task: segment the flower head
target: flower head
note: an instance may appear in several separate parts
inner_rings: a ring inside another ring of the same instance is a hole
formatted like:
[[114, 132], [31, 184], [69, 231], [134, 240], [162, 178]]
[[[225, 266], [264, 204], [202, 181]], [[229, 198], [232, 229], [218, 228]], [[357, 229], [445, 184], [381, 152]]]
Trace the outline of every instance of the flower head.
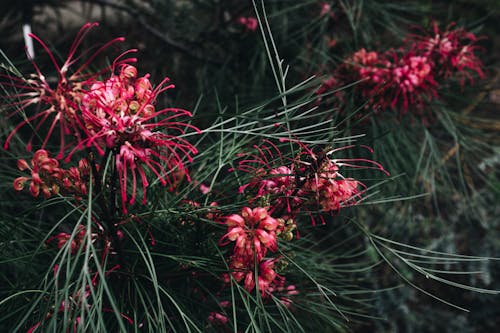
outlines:
[[254, 208], [244, 207], [240, 214], [233, 214], [227, 217], [225, 222], [228, 227], [228, 232], [222, 238], [220, 243], [224, 245], [230, 242], [235, 242], [234, 253], [237, 258], [245, 263], [251, 263], [255, 260], [260, 261], [266, 254], [268, 250], [273, 252], [277, 250], [277, 246], [276, 231], [281, 223], [280, 220], [271, 217], [267, 209], [260, 207]]
[[[90, 147], [95, 147], [100, 154], [104, 154], [106, 150], [112, 151], [115, 156], [116, 167], [119, 175], [122, 201], [124, 210], [127, 202], [132, 205], [136, 199], [137, 178], [140, 177], [143, 190], [143, 203], [146, 203], [146, 190], [148, 184], [146, 169], [154, 173], [159, 181], [164, 185], [169, 184], [172, 189], [181, 178], [189, 177], [184, 164], [184, 158], [191, 162], [191, 155], [197, 153], [197, 149], [186, 140], [180, 137], [189, 128], [199, 131], [196, 127], [176, 120], [177, 118], [192, 115], [188, 111], [172, 108], [156, 109], [156, 102], [158, 95], [167, 90], [174, 87], [166, 77], [157, 87], [153, 88], [149, 80], [149, 75], [137, 77], [137, 69], [130, 65], [123, 65], [117, 75], [113, 74], [106, 81], [95, 81], [91, 88], [82, 98], [82, 113], [88, 137], [68, 155], [67, 159], [83, 145]], [[133, 189], [129, 198], [127, 192], [127, 186], [130, 181]]]
[[254, 194], [249, 201], [264, 200], [269, 204], [269, 211], [285, 219], [292, 218], [301, 211], [305, 210], [309, 212], [321, 211], [326, 212], [336, 212], [342, 207], [353, 205], [362, 196], [364, 184], [354, 179], [344, 177], [340, 171], [341, 168], [356, 168], [376, 169], [388, 174], [379, 163], [368, 159], [360, 158], [333, 158], [334, 153], [347, 149], [353, 148], [353, 146], [340, 147], [335, 149], [315, 151], [297, 139], [282, 139], [298, 145], [297, 154], [287, 162], [278, 147], [269, 141], [260, 146], [255, 146], [256, 154], [243, 154], [244, 159], [240, 161], [238, 170], [250, 173], [252, 176], [251, 180], [240, 188], [240, 192], [247, 191]]
[[480, 78], [484, 78], [483, 65], [478, 56], [474, 53], [482, 48], [477, 45], [478, 37], [474, 34], [462, 28], [454, 28], [455, 24], [451, 23], [444, 31], [441, 31], [436, 21], [431, 23], [431, 28], [422, 35], [413, 35], [409, 36], [409, 42], [412, 42], [412, 48], [415, 53], [422, 54], [431, 59], [434, 64], [438, 75], [446, 78], [458, 76], [462, 85], [467, 77], [472, 84], [473, 80], [472, 72], [475, 72]]
[[[61, 65], [46, 44], [38, 37], [34, 35], [29, 36], [37, 41], [47, 54], [58, 75], [54, 84], [48, 76], [44, 75], [38, 65], [31, 59], [35, 72], [26, 78], [10, 75], [0, 75], [4, 80], [0, 84], [9, 87], [15, 88], [17, 92], [8, 96], [13, 101], [11, 105], [17, 109], [12, 115], [25, 111], [30, 111], [30, 106], [38, 106], [35, 113], [29, 115], [12, 130], [3, 147], [7, 149], [12, 138], [23, 126], [31, 124], [37, 133], [43, 128], [47, 133], [41, 145], [43, 150], [53, 135], [59, 131], [60, 148], [56, 158], [61, 159], [64, 155], [64, 151], [73, 141], [80, 142], [85, 128], [80, 115], [80, 103], [85, 90], [91, 86], [99, 75], [110, 70], [109, 66], [90, 75], [86, 70], [89, 64], [93, 62], [97, 55], [113, 44], [125, 40], [121, 38], [116, 38], [94, 50], [89, 50], [78, 56], [77, 52], [83, 40], [92, 28], [98, 25], [97, 23], [87, 23], [80, 30], [76, 36], [65, 61]], [[122, 59], [118, 57], [112, 66], [135, 61], [133, 58]], [[35, 132], [28, 141], [27, 150], [31, 150]]]

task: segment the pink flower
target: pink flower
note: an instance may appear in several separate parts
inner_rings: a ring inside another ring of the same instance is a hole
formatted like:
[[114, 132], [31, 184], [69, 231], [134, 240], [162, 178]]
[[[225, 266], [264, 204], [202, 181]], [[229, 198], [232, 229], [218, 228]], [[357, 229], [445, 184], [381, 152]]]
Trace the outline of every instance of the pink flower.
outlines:
[[224, 245], [230, 242], [235, 242], [234, 253], [241, 261], [250, 263], [255, 260], [260, 261], [266, 254], [268, 249], [273, 252], [277, 250], [277, 243], [275, 231], [280, 223], [277, 219], [272, 218], [269, 214], [266, 208], [259, 207], [255, 208], [243, 207], [241, 214], [232, 214], [226, 218], [226, 224], [228, 227], [228, 231], [221, 239], [220, 244]]
[[377, 110], [393, 109], [402, 114], [407, 113], [410, 108], [418, 111], [422, 110], [425, 104], [437, 97], [437, 82], [435, 81], [432, 60], [425, 56], [421, 56], [412, 52], [398, 51], [391, 50], [381, 54], [376, 52], [367, 52], [364, 48], [355, 53], [345, 61], [345, 65], [338, 69], [339, 76], [345, 81], [350, 82], [359, 81], [357, 88], [360, 92], [361, 97], [369, 101], [368, 106]]
[[475, 52], [481, 49], [477, 44], [478, 39], [473, 33], [469, 32], [462, 28], [451, 29], [456, 25], [452, 22], [444, 31], [440, 31], [438, 24], [435, 20], [431, 25], [431, 28], [422, 35], [413, 35], [409, 36], [409, 42], [413, 42], [412, 51], [418, 54], [422, 54], [430, 59], [435, 65], [436, 74], [445, 78], [458, 76], [462, 85], [467, 77], [472, 84], [473, 80], [472, 72], [475, 72], [480, 78], [484, 78], [483, 65], [480, 59], [476, 56]]
[[395, 65], [391, 69], [391, 75], [387, 84], [387, 88], [385, 91], [385, 96], [381, 98], [381, 107], [390, 107], [394, 109], [399, 109], [402, 114], [406, 113], [411, 106], [417, 109], [422, 110], [425, 104], [437, 97], [437, 83], [434, 78], [434, 72], [429, 60], [427, 57], [417, 56], [411, 53], [406, 53], [399, 60], [397, 54], [393, 52], [394, 61]]
[[324, 16], [328, 14], [329, 15], [333, 15], [333, 13], [331, 11], [331, 5], [329, 3], [323, 2], [319, 4], [321, 5], [321, 7], [320, 16]]
[[[0, 83], [1, 85], [14, 87], [21, 92], [7, 96], [14, 101], [10, 104], [17, 109], [12, 115], [33, 105], [37, 105], [36, 112], [20, 122], [10, 133], [4, 145], [6, 150], [12, 138], [22, 127], [29, 124], [36, 130], [28, 141], [27, 150], [30, 151], [35, 134], [48, 123], [46, 132], [46, 136], [41, 145], [42, 150], [57, 130], [60, 141], [60, 148], [56, 158], [61, 160], [65, 150], [75, 138], [78, 143], [85, 128], [80, 116], [80, 103], [83, 92], [86, 88], [90, 87], [99, 75], [109, 70], [109, 66], [93, 74], [86, 73], [86, 69], [96, 56], [111, 45], [124, 40], [120, 38], [113, 39], [96, 50], [85, 51], [83, 55], [92, 54], [85, 59], [82, 55], [76, 55], [83, 40], [92, 28], [98, 25], [97, 23], [87, 23], [80, 30], [71, 46], [67, 57], [64, 63], [60, 64], [44, 42], [34, 34], [29, 36], [36, 40], [46, 52], [58, 74], [57, 84], [49, 83], [48, 79], [41, 71], [37, 64], [32, 61], [35, 73], [25, 79], [10, 75], [1, 75], [6, 80]], [[113, 67], [123, 63], [136, 61], [132, 59], [118, 59], [113, 63]], [[77, 69], [72, 68], [78, 63]]]
[[[134, 204], [137, 190], [137, 177], [141, 180], [143, 195], [142, 203], [146, 204], [146, 189], [149, 185], [146, 173], [146, 169], [150, 170], [164, 186], [168, 184], [173, 190], [177, 183], [185, 177], [189, 180], [189, 176], [184, 164], [184, 159], [191, 162], [191, 155], [197, 153], [197, 149], [186, 140], [180, 137], [189, 128], [199, 132], [197, 128], [189, 124], [177, 121], [178, 117], [190, 117], [191, 113], [182, 109], [168, 108], [157, 110], [155, 106], [158, 95], [165, 91], [174, 87], [166, 77], [154, 90], [149, 80], [149, 75], [138, 77], [136, 68], [129, 65], [123, 65], [118, 75], [113, 75], [105, 81], [96, 81], [90, 90], [83, 95], [82, 102], [82, 113], [88, 137], [68, 155], [66, 160], [84, 144], [88, 147], [95, 147], [99, 153], [103, 155], [105, 150], [112, 151], [115, 156], [115, 163], [119, 175], [123, 210], [126, 212], [127, 199], [129, 204]], [[130, 181], [132, 188], [129, 198], [127, 188]]]
[[258, 26], [258, 20], [254, 17], [240, 17], [235, 21], [239, 24], [245, 27], [246, 30], [248, 31], [255, 32]]
[[[301, 211], [305, 210], [309, 212], [321, 211], [328, 212], [338, 211], [341, 207], [356, 204], [356, 198], [361, 198], [362, 192], [359, 188], [365, 186], [360, 182], [351, 178], [345, 178], [340, 172], [340, 167], [376, 169], [387, 173], [379, 163], [368, 159], [360, 158], [343, 159], [330, 157], [336, 152], [354, 147], [352, 146], [342, 147], [328, 151], [320, 151], [316, 153], [304, 143], [294, 139], [282, 139], [282, 141], [289, 141], [299, 146], [297, 155], [289, 161], [290, 167], [279, 165], [285, 162], [277, 146], [268, 141], [262, 146], [255, 146], [257, 153], [240, 155], [246, 158], [239, 162], [238, 170], [250, 173], [254, 176], [249, 182], [240, 188], [240, 192], [253, 190], [256, 194], [250, 201], [265, 199], [270, 204], [269, 211], [278, 216], [284, 214], [283, 219], [292, 218]], [[267, 238], [262, 234], [262, 243]], [[277, 227], [283, 226], [281, 222]], [[279, 166], [274, 166], [275, 162]]]

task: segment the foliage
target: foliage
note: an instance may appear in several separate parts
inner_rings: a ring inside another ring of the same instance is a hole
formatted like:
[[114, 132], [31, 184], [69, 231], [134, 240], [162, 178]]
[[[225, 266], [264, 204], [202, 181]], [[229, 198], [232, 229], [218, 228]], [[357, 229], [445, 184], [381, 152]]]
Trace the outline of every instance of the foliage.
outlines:
[[[8, 5], [2, 31], [19, 28], [21, 19], [32, 23], [35, 57], [19, 57], [20, 41], [10, 37], [3, 38], [0, 81], [4, 122], [0, 126], [2, 141], [2, 209], [0, 233], [0, 309], [0, 329], [7, 331], [128, 331], [307, 332], [327, 327], [332, 331], [452, 331], [486, 331], [496, 327], [499, 282], [498, 251], [499, 149], [495, 134], [499, 123], [485, 99], [495, 95], [494, 18], [487, 15], [495, 3], [405, 1], [399, 4], [392, 1], [129, 1], [90, 0], [60, 4], [49, 1], [23, 1], [25, 15], [19, 16], [17, 2]], [[64, 15], [73, 11], [84, 27], [65, 28]], [[450, 23], [467, 9], [462, 22]], [[445, 319], [458, 317], [444, 328]], [[91, 23], [97, 15], [102, 24]]]

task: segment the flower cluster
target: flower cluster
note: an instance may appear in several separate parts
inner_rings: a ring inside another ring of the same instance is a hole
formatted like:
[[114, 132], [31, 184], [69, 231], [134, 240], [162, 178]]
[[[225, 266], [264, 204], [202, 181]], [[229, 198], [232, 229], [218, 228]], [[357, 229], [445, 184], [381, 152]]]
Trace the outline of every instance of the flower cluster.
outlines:
[[[28, 177], [24, 176], [19, 177], [14, 180], [14, 189], [20, 191], [24, 189], [26, 183], [29, 181], [29, 191], [34, 197], [38, 197], [41, 191], [45, 198], [49, 198], [52, 194], [57, 194], [61, 192], [65, 194], [73, 194], [78, 198], [87, 194], [87, 185], [90, 179], [90, 167], [86, 159], [81, 159], [78, 164], [78, 167], [71, 167], [67, 170], [60, 167], [58, 159], [50, 158], [49, 153], [45, 150], [41, 149], [35, 152], [31, 162], [31, 166], [23, 159], [19, 159], [17, 163], [18, 169], [21, 171], [29, 170], [32, 176]], [[99, 169], [98, 164], [95, 169]]]
[[[282, 219], [276, 219], [271, 216], [267, 208], [259, 207], [254, 208], [244, 207], [240, 214], [233, 214], [225, 218], [225, 223], [228, 227], [228, 231], [221, 239], [220, 244], [225, 245], [231, 242], [235, 242], [235, 244], [229, 265], [232, 277], [238, 282], [243, 281], [243, 285], [246, 290], [251, 291], [257, 286], [263, 298], [270, 296], [276, 285], [283, 286], [285, 278], [279, 275], [276, 271], [275, 265], [279, 258], [265, 258], [268, 251], [277, 252], [277, 236], [281, 234], [285, 228], [285, 221]], [[229, 282], [229, 276], [225, 276], [226, 282]]]
[[434, 21], [431, 25], [431, 28], [422, 35], [412, 35], [407, 38], [411, 44], [414, 52], [421, 54], [426, 58], [431, 60], [437, 76], [445, 78], [457, 76], [463, 86], [467, 77], [473, 83], [473, 73], [476, 73], [480, 78], [484, 78], [483, 66], [481, 61], [474, 52], [481, 49], [476, 43], [478, 39], [475, 34], [469, 32], [462, 28], [457, 28], [453, 29], [456, 23], [451, 23], [445, 31], [440, 31], [438, 24]]
[[356, 180], [349, 178], [342, 178], [338, 172], [340, 167], [333, 160], [325, 159], [313, 178], [306, 181], [303, 186], [304, 188], [303, 193], [310, 193], [316, 198], [323, 212], [338, 211], [343, 206], [349, 205], [351, 201], [355, 202], [356, 196], [360, 196], [360, 191], [359, 187], [363, 184]]
[[[185, 176], [189, 177], [183, 161], [183, 156], [192, 161], [190, 154], [195, 154], [198, 150], [187, 141], [177, 135], [184, 134], [185, 128], [192, 128], [197, 130], [194, 126], [175, 121], [177, 117], [192, 116], [188, 111], [171, 108], [157, 110], [154, 105], [158, 94], [174, 86], [167, 85], [169, 78], [164, 79], [154, 90], [149, 80], [149, 75], [137, 78], [137, 69], [130, 65], [124, 65], [118, 75], [113, 75], [105, 81], [96, 81], [82, 100], [82, 117], [88, 132], [88, 138], [82, 141], [87, 147], [94, 146], [102, 156], [106, 149], [115, 151], [115, 164], [119, 175], [122, 201], [125, 208], [127, 199], [127, 183], [130, 176], [132, 177], [132, 192], [128, 203], [133, 204], [136, 196], [137, 174], [140, 177], [143, 189], [143, 204], [146, 204], [146, 188], [148, 184], [145, 167], [152, 171], [163, 185], [174, 186], [177, 181]], [[167, 129], [172, 133], [163, 133], [161, 129]]]
[[245, 158], [239, 162], [238, 170], [252, 174], [251, 180], [240, 187], [240, 193], [251, 192], [250, 203], [259, 200], [264, 200], [266, 204], [270, 206], [269, 211], [281, 215], [286, 219], [294, 217], [303, 211], [312, 212], [319, 211], [327, 213], [337, 212], [342, 207], [349, 206], [356, 202], [356, 198], [361, 198], [364, 185], [355, 179], [344, 177], [340, 172], [340, 167], [344, 166], [358, 168], [374, 168], [386, 172], [381, 165], [376, 162], [366, 159], [343, 159], [331, 157], [335, 152], [352, 147], [343, 147], [327, 151], [316, 153], [304, 144], [295, 140], [301, 150], [293, 159], [285, 160], [279, 148], [268, 139], [260, 147], [256, 146], [256, 153], [239, 155]]
[[[182, 137], [187, 128], [199, 132], [196, 127], [182, 122], [178, 118], [191, 116], [190, 112], [176, 108], [158, 108], [156, 104], [160, 94], [174, 87], [167, 77], [153, 88], [148, 75], [138, 76], [136, 67], [130, 65], [137, 60], [126, 56], [136, 50], [125, 51], [109, 66], [95, 73], [88, 73], [84, 70], [100, 52], [124, 38], [114, 39], [93, 52], [80, 66], [75, 65], [84, 58], [76, 54], [78, 47], [91, 28], [98, 24], [85, 24], [76, 37], [65, 62], [60, 66], [51, 51], [38, 37], [31, 35], [46, 51], [58, 74], [57, 85], [50, 84], [34, 62], [35, 74], [26, 79], [7, 75], [2, 76], [5, 80], [2, 85], [13, 86], [21, 92], [9, 96], [17, 110], [12, 116], [21, 110], [32, 111], [28, 106], [37, 105], [36, 112], [20, 122], [10, 133], [5, 143], [6, 150], [12, 138], [26, 124], [35, 129], [26, 149], [31, 150], [33, 138], [43, 131], [47, 133], [40, 150], [34, 158], [30, 188], [33, 195], [37, 196], [40, 189], [46, 197], [56, 192], [66, 176], [72, 186], [79, 186], [85, 194], [85, 183], [77, 179], [83, 166], [61, 175], [57, 160], [63, 159], [67, 164], [75, 153], [95, 149], [99, 155], [112, 156], [118, 176], [123, 211], [135, 202], [138, 178], [142, 186], [143, 198], [142, 203], [146, 204], [146, 189], [149, 184], [146, 170], [150, 171], [161, 183], [173, 190], [179, 181], [189, 177], [185, 164], [198, 150]], [[44, 149], [59, 129], [60, 150], [55, 159], [38, 160], [47, 154]], [[20, 190], [28, 179], [18, 178], [15, 183], [15, 188]], [[44, 178], [39, 178], [39, 169], [43, 171]], [[107, 79], [99, 79], [104, 74], [110, 75]]]
[[[376, 162], [361, 158], [331, 158], [334, 154], [351, 146], [315, 152], [302, 141], [291, 139], [281, 139], [280, 142], [286, 142], [293, 146], [297, 145], [291, 158], [286, 156], [278, 145], [267, 139], [259, 146], [254, 146], [252, 152], [239, 154], [240, 160], [237, 167], [230, 171], [239, 171], [250, 175], [248, 182], [239, 187], [239, 192], [247, 195], [248, 201], [253, 208], [244, 207], [240, 213], [227, 216], [221, 219], [228, 230], [218, 243], [223, 246], [235, 243], [227, 262], [231, 272], [222, 277], [227, 284], [233, 279], [248, 291], [254, 290], [256, 286], [263, 298], [277, 296], [285, 306], [290, 306], [292, 302], [290, 298], [298, 293], [294, 285], [286, 285], [286, 278], [282, 274], [281, 265], [286, 263], [282, 256], [272, 256], [278, 250], [280, 240], [289, 241], [293, 239], [293, 232], [297, 227], [295, 221], [303, 211], [308, 213], [315, 225], [313, 214], [332, 213], [344, 207], [355, 204], [364, 192], [364, 185], [356, 179], [343, 177], [339, 171], [342, 167], [378, 169], [385, 172], [382, 166]], [[209, 320], [215, 324], [224, 324], [227, 318], [221, 313], [213, 312]]]
[[[19, 77], [14, 75], [0, 75], [5, 81], [0, 82], [2, 86], [13, 87], [19, 92], [6, 96], [12, 100], [12, 106], [16, 108], [16, 112], [12, 116], [35, 105], [37, 106], [35, 113], [23, 119], [8, 136], [3, 148], [7, 149], [13, 136], [23, 127], [27, 125], [32, 126], [35, 130], [28, 143], [27, 150], [31, 150], [33, 139], [45, 129], [46, 135], [41, 145], [42, 149], [46, 147], [51, 137], [59, 131], [60, 149], [56, 159], [61, 159], [64, 155], [65, 150], [75, 138], [78, 143], [86, 129], [80, 117], [80, 103], [85, 90], [89, 88], [99, 75], [103, 74], [124, 63], [136, 61], [132, 58], [122, 59], [118, 57], [113, 64], [113, 67], [107, 67], [90, 74], [86, 69], [92, 63], [96, 56], [114, 44], [123, 41], [123, 38], [116, 38], [108, 42], [96, 50], [90, 50], [81, 54], [92, 54], [86, 59], [77, 53], [82, 42], [91, 29], [97, 26], [97, 23], [87, 23], [80, 30], [76, 36], [65, 61], [61, 65], [57, 62], [56, 57], [42, 40], [35, 35], [29, 34], [45, 50], [57, 73], [56, 83], [51, 82], [50, 76], [42, 73], [40, 67], [32, 60], [35, 72], [26, 78]], [[76, 64], [83, 61], [78, 67]]]
[[409, 36], [405, 39], [405, 44], [399, 49], [382, 52], [368, 51], [363, 48], [346, 58], [343, 64], [334, 71], [335, 80], [328, 78], [316, 93], [323, 94], [327, 91], [338, 88], [349, 83], [359, 81], [356, 88], [361, 98], [367, 102], [366, 106], [377, 111], [391, 109], [395, 110], [402, 115], [410, 110], [417, 113], [422, 113], [425, 105], [438, 97], [438, 89], [445, 79], [458, 78], [463, 87], [466, 77], [473, 83], [473, 71], [481, 78], [485, 75], [482, 69], [483, 65], [474, 52], [480, 48], [475, 44], [477, 40], [475, 35], [460, 28], [452, 30], [453, 24], [444, 32], [439, 31], [438, 25], [434, 21], [432, 31], [424, 36], [415, 35]]

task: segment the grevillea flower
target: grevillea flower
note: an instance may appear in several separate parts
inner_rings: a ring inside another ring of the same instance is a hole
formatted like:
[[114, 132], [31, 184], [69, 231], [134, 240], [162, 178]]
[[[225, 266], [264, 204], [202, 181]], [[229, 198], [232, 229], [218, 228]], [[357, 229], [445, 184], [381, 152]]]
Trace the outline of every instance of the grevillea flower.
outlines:
[[288, 213], [292, 213], [292, 207], [300, 204], [301, 200], [299, 191], [296, 183], [297, 179], [295, 175], [295, 165], [291, 159], [287, 161], [277, 146], [269, 140], [265, 140], [261, 146], [254, 146], [255, 153], [244, 154], [239, 154], [240, 157], [244, 157], [238, 164], [238, 170], [252, 174], [253, 177], [249, 183], [242, 185], [239, 189], [240, 194], [250, 189], [255, 192], [255, 197], [249, 201], [252, 202], [259, 198], [268, 197], [271, 202], [270, 209], [273, 211], [286, 209]]
[[457, 77], [463, 87], [467, 78], [473, 84], [473, 74], [484, 78], [483, 65], [475, 53], [481, 48], [477, 45], [478, 38], [473, 34], [461, 28], [452, 29], [455, 24], [450, 24], [445, 31], [440, 31], [437, 23], [433, 22], [430, 30], [421, 35], [409, 35], [405, 40], [405, 44], [398, 50], [390, 50], [383, 52], [367, 51], [363, 48], [346, 58], [343, 64], [336, 69], [330, 79], [324, 82], [316, 93], [322, 95], [349, 83], [356, 82], [355, 91], [362, 100], [366, 101], [366, 108], [370, 108], [376, 111], [391, 109], [403, 115], [411, 110], [413, 114], [420, 114], [425, 122], [424, 108], [434, 99], [438, 97], [438, 89], [445, 79]]
[[458, 76], [463, 86], [466, 77], [473, 84], [473, 77], [471, 73], [475, 72], [480, 78], [484, 78], [483, 65], [480, 59], [476, 56], [475, 52], [481, 49], [477, 44], [478, 39], [475, 34], [469, 32], [462, 28], [457, 28], [453, 29], [456, 23], [451, 23], [444, 31], [440, 31], [437, 21], [433, 21], [429, 30], [422, 35], [410, 35], [407, 42], [413, 42], [412, 47], [413, 53], [422, 54], [432, 60], [436, 74], [445, 78]]
[[[31, 34], [30, 37], [36, 40], [46, 52], [52, 63], [57, 73], [56, 83], [50, 82], [49, 78], [43, 74], [38, 65], [31, 59], [35, 73], [25, 78], [12, 75], [0, 75], [3, 80], [0, 84], [4, 86], [15, 88], [17, 92], [6, 97], [12, 100], [11, 104], [16, 110], [12, 115], [25, 111], [29, 113], [33, 105], [34, 114], [28, 115], [11, 131], [3, 147], [7, 149], [12, 138], [22, 127], [29, 124], [34, 128], [34, 133], [28, 142], [27, 151], [31, 150], [33, 138], [42, 130], [47, 133], [41, 145], [42, 150], [46, 145], [53, 134], [59, 132], [60, 148], [56, 158], [61, 160], [65, 150], [73, 140], [80, 141], [85, 127], [80, 117], [80, 110], [79, 105], [85, 89], [91, 86], [97, 77], [111, 68], [107, 67], [90, 75], [85, 69], [92, 63], [98, 54], [113, 44], [125, 40], [121, 38], [117, 38], [110, 41], [98, 48], [86, 51], [78, 56], [77, 52], [84, 38], [97, 23], [87, 23], [81, 28], [71, 46], [66, 60], [61, 64], [57, 61], [55, 56], [40, 38]], [[123, 63], [136, 61], [132, 58], [122, 60], [119, 56], [112, 66], [117, 66]]]
[[434, 78], [434, 73], [430, 59], [424, 56], [418, 56], [410, 52], [404, 54], [399, 60], [397, 54], [393, 52], [394, 64], [391, 69], [391, 74], [387, 83], [387, 87], [384, 91], [384, 95], [381, 98], [380, 104], [382, 108], [390, 107], [394, 109], [399, 109], [402, 114], [406, 113], [410, 106], [415, 106], [415, 108], [421, 110], [428, 102], [437, 97], [437, 83]]
[[424, 105], [437, 96], [437, 82], [435, 81], [432, 61], [425, 56], [402, 50], [397, 51], [391, 50], [381, 53], [372, 51], [368, 52], [363, 48], [347, 58], [344, 65], [337, 70], [338, 77], [342, 79], [341, 83], [359, 81], [356, 88], [362, 98], [368, 102], [365, 106], [377, 110], [393, 109], [401, 114], [407, 113], [410, 108], [421, 111]]
[[254, 193], [249, 202], [264, 199], [269, 205], [269, 211], [285, 219], [292, 218], [303, 210], [310, 212], [320, 211], [325, 212], [336, 212], [342, 207], [353, 205], [362, 198], [364, 184], [352, 178], [347, 178], [342, 175], [339, 168], [358, 168], [376, 169], [388, 174], [379, 163], [365, 158], [334, 158], [335, 153], [346, 149], [350, 149], [355, 146], [347, 146], [316, 153], [305, 144], [297, 140], [286, 140], [298, 145], [296, 156], [290, 159], [287, 166], [282, 165], [285, 161], [279, 148], [267, 139], [263, 145], [254, 147], [258, 152], [240, 155], [244, 157], [238, 165], [238, 170], [252, 174], [251, 181], [239, 188], [241, 192], [245, 191]]
[[260, 207], [254, 208], [244, 207], [240, 214], [233, 214], [227, 217], [225, 223], [228, 227], [228, 231], [221, 239], [220, 244], [224, 245], [230, 242], [235, 242], [234, 253], [236, 257], [246, 263], [254, 262], [255, 260], [260, 261], [266, 254], [268, 250], [273, 252], [277, 250], [276, 231], [280, 223], [280, 221], [270, 216], [267, 209]]
[[128, 203], [133, 204], [136, 198], [137, 178], [140, 177], [143, 191], [143, 204], [146, 204], [146, 190], [148, 183], [146, 172], [146, 168], [153, 172], [162, 185], [168, 185], [173, 189], [178, 181], [185, 177], [189, 180], [189, 176], [184, 164], [184, 158], [192, 162], [191, 154], [197, 154], [197, 149], [186, 140], [180, 137], [188, 127], [199, 132], [198, 128], [176, 120], [180, 117], [191, 116], [190, 112], [181, 109], [173, 108], [156, 109], [156, 100], [159, 94], [174, 87], [166, 77], [157, 87], [153, 88], [149, 80], [149, 75], [137, 77], [137, 69], [130, 65], [123, 65], [118, 75], [113, 74], [107, 81], [95, 81], [91, 88], [82, 98], [82, 117], [86, 126], [88, 137], [68, 155], [67, 159], [83, 145], [96, 148], [102, 156], [106, 150], [114, 153], [116, 166], [119, 175], [122, 203], [125, 212], [128, 197], [127, 186], [130, 180], [132, 190]]
[[[231, 276], [238, 282], [242, 282], [244, 288], [248, 291], [252, 291], [257, 286], [263, 297], [269, 296], [271, 287], [277, 280], [283, 278], [277, 274], [274, 266], [278, 258], [270, 259], [265, 258], [267, 251], [275, 252], [277, 249], [277, 234], [290, 227], [283, 219], [276, 219], [271, 217], [267, 209], [260, 207], [254, 208], [244, 207], [240, 214], [233, 214], [227, 217], [225, 222], [228, 227], [228, 231], [220, 240], [220, 245], [225, 245], [231, 242], [235, 242], [232, 255], [229, 260], [229, 267], [231, 270]], [[224, 279], [228, 284], [230, 280], [229, 275], [225, 275]]]
[[340, 178], [341, 176], [338, 172], [339, 166], [334, 162], [326, 158], [314, 176], [314, 178], [308, 179], [304, 185], [304, 191], [311, 193], [316, 197], [317, 202], [320, 206], [322, 211], [328, 212], [333, 211], [338, 211], [341, 207], [355, 202], [356, 195], [360, 197], [360, 192], [359, 187], [363, 184], [356, 180]]

